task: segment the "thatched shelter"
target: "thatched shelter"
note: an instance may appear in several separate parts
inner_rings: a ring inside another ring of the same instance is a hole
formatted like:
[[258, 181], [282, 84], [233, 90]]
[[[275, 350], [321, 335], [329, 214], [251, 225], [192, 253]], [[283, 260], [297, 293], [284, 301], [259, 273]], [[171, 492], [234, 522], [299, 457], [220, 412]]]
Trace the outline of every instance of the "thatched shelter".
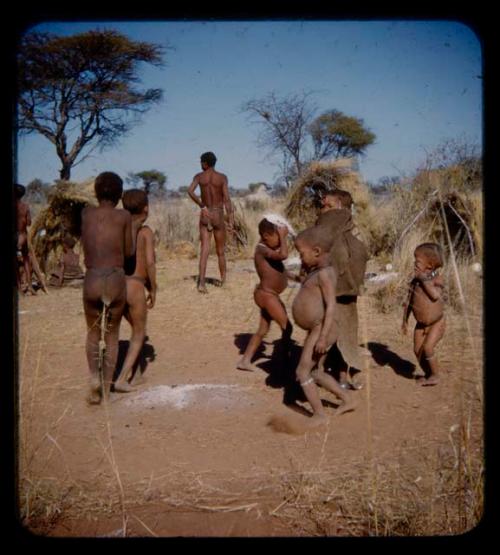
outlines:
[[94, 178], [79, 184], [65, 181], [60, 181], [51, 187], [48, 196], [48, 205], [39, 212], [31, 227], [31, 241], [42, 269], [45, 273], [52, 260], [60, 251], [63, 237], [68, 234], [79, 240], [81, 233], [81, 212], [86, 205], [98, 205], [94, 193]]
[[340, 189], [347, 191], [351, 194], [354, 204], [354, 219], [364, 241], [369, 249], [372, 242], [372, 210], [370, 193], [368, 188], [362, 181], [358, 173], [352, 170], [352, 159], [342, 159], [334, 161], [316, 161], [311, 163], [304, 172], [293, 184], [287, 199], [287, 203], [284, 213], [298, 231], [315, 224], [317, 217], [320, 193]]
[[460, 179], [460, 168], [454, 166], [435, 170], [425, 170], [418, 173], [413, 181], [411, 188], [403, 192], [399, 203], [411, 208], [411, 212], [402, 221], [404, 225], [395, 244], [395, 252], [404, 241], [405, 235], [412, 229], [419, 230], [425, 239], [441, 244], [447, 252], [450, 248], [450, 242], [456, 254], [470, 258], [481, 257], [483, 245], [482, 194], [480, 187], [470, 187], [470, 183]]

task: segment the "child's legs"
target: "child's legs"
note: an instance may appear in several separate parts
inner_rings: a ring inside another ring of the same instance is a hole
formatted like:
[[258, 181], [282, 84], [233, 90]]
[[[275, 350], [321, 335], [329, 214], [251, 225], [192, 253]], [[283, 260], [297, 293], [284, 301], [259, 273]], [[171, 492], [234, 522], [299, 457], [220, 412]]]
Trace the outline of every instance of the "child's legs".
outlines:
[[102, 307], [102, 303], [99, 301], [90, 300], [84, 296], [83, 300], [84, 310], [87, 326], [86, 349], [87, 360], [90, 374], [91, 388], [95, 390], [100, 387], [100, 380], [98, 364], [99, 364], [99, 351], [100, 329], [99, 325], [100, 321]]
[[269, 315], [269, 317], [279, 325], [282, 331], [281, 346], [284, 351], [285, 357], [290, 348], [290, 342], [293, 329], [292, 325], [288, 317], [285, 306], [278, 295], [258, 289], [255, 290], [254, 297], [256, 302], [259, 307]]
[[268, 332], [270, 327], [270, 318], [266, 311], [261, 309], [261, 313], [258, 330], [251, 338], [243, 355], [243, 356], [237, 364], [237, 368], [243, 370], [255, 371], [260, 369], [258, 367], [251, 363], [251, 361], [263, 339]]
[[429, 375], [435, 377], [439, 374], [439, 367], [437, 359], [435, 355], [435, 347], [442, 338], [445, 330], [445, 319], [441, 318], [438, 322], [436, 322], [427, 328], [423, 343], [421, 350], [421, 358], [424, 358], [429, 371]]
[[132, 333], [126, 357], [119, 377], [115, 385], [125, 382], [129, 379], [133, 367], [143, 346], [146, 332], [147, 308], [144, 286], [139, 281], [131, 279], [127, 279], [126, 287], [127, 291], [127, 297], [126, 316], [132, 328]]
[[315, 382], [341, 399], [342, 401], [347, 402], [349, 397], [346, 391], [342, 388], [334, 377], [330, 375], [325, 372], [324, 365], [327, 354], [323, 354], [317, 363], [317, 368], [312, 371], [312, 377], [314, 378]]
[[225, 247], [225, 231], [224, 227], [220, 228], [214, 228], [213, 232], [215, 241], [216, 251], [218, 258], [218, 262], [221, 281], [224, 282], [226, 278], [226, 272]]
[[261, 309], [266, 311], [270, 318], [276, 322], [284, 332], [288, 328], [289, 322], [285, 307], [278, 295], [259, 289], [255, 289], [254, 298], [256, 303]]
[[112, 382], [118, 354], [119, 331], [121, 319], [125, 306], [126, 299], [124, 291], [122, 296], [111, 303], [108, 308], [108, 320], [105, 338], [106, 349], [105, 352], [103, 370], [104, 396], [108, 398]]
[[[103, 394], [108, 395], [118, 353], [118, 338], [120, 321], [125, 307], [126, 293], [125, 277], [122, 269], [109, 269], [105, 270], [89, 269], [85, 276], [83, 290], [84, 309], [88, 327], [86, 347], [87, 356], [92, 384], [99, 380], [99, 342], [104, 335], [105, 349], [102, 372], [105, 385]], [[102, 314], [105, 309], [104, 320]], [[103, 303], [103, 298], [107, 304]]]
[[296, 371], [296, 377], [300, 384], [307, 399], [313, 410], [314, 416], [324, 416], [324, 410], [314, 378], [310, 375], [315, 364], [314, 355], [314, 347], [319, 337], [321, 330], [321, 323], [310, 330], [305, 340], [300, 359]]

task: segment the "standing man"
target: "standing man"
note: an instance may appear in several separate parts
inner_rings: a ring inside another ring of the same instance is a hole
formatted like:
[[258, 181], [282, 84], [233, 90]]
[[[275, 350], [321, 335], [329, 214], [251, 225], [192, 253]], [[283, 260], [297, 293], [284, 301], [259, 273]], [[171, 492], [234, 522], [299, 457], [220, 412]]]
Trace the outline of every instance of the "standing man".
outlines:
[[[201, 249], [200, 254], [198, 289], [199, 293], [207, 293], [205, 281], [206, 268], [210, 245], [210, 234], [213, 230], [221, 280], [220, 285], [224, 284], [226, 277], [226, 264], [224, 251], [226, 235], [225, 236], [224, 206], [229, 217], [228, 232], [232, 231], [234, 227], [234, 215], [228, 189], [228, 181], [226, 175], [217, 172], [214, 168], [217, 159], [213, 152], [206, 152], [200, 157], [201, 165], [203, 171], [195, 175], [191, 184], [188, 189], [188, 196], [201, 208], [199, 224]], [[198, 185], [200, 186], [201, 198], [196, 195], [194, 191]]]

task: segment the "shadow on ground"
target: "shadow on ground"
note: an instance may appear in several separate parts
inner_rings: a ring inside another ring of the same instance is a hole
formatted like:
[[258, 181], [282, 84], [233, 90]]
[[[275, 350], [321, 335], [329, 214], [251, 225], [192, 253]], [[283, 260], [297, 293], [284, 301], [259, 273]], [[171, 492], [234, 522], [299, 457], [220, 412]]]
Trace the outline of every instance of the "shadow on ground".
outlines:
[[379, 366], [390, 366], [396, 374], [397, 374], [408, 379], [414, 379], [415, 364], [401, 357], [389, 349], [387, 345], [376, 342], [369, 342], [363, 345], [365, 347], [371, 352], [373, 359]]

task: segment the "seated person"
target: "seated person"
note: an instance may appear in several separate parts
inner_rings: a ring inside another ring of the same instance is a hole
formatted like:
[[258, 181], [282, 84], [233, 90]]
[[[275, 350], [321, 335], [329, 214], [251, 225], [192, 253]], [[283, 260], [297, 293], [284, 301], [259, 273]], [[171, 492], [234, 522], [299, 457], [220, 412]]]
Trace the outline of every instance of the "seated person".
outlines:
[[49, 281], [49, 285], [53, 286], [60, 287], [66, 282], [73, 280], [83, 280], [84, 276], [84, 273], [80, 265], [79, 254], [73, 251], [77, 241], [69, 235], [66, 235], [63, 240], [63, 253], [59, 260], [56, 268], [52, 272]]

